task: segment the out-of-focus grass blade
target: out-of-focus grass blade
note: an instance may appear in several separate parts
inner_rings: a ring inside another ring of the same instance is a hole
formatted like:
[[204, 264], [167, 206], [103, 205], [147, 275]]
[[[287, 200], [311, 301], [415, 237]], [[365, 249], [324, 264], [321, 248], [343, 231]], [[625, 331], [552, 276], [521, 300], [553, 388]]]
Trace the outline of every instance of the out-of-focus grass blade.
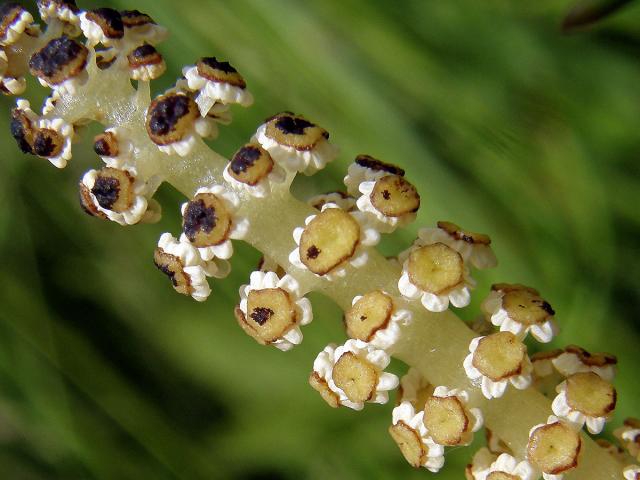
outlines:
[[562, 24], [562, 30], [565, 32], [572, 32], [591, 25], [608, 17], [623, 7], [633, 2], [635, 0], [588, 0], [580, 2], [574, 6], [564, 18]]

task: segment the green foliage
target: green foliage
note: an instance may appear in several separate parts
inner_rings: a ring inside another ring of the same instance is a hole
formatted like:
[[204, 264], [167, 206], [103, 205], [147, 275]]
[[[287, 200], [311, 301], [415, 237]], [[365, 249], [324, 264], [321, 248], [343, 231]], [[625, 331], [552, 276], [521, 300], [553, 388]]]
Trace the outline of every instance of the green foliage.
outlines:
[[[173, 82], [182, 66], [205, 54], [227, 59], [243, 73], [257, 101], [249, 111], [236, 110], [234, 124], [223, 128], [213, 148], [230, 156], [264, 118], [285, 108], [304, 114], [326, 128], [343, 152], [339, 160], [315, 177], [298, 181], [300, 195], [338, 188], [350, 161], [361, 152], [401, 165], [422, 194], [423, 207], [414, 227], [383, 244], [389, 254], [408, 245], [416, 228], [443, 218], [492, 235], [501, 266], [482, 277], [473, 305], [459, 314], [470, 319], [493, 281], [522, 282], [539, 288], [554, 306], [562, 331], [555, 345], [577, 343], [593, 351], [608, 350], [620, 356], [618, 421], [639, 411], [640, 386], [637, 381], [640, 303], [639, 204], [640, 35], [640, 10], [636, 3], [587, 33], [565, 37], [558, 27], [569, 6], [548, 0], [536, 2], [425, 2], [246, 0], [233, 2], [188, 0], [139, 0], [110, 2], [116, 8], [139, 8], [172, 31], [171, 39], [159, 47], [169, 67], [157, 91]], [[305, 382], [316, 354], [327, 342], [343, 340], [340, 310], [314, 294], [315, 317], [301, 346], [288, 353], [260, 346], [242, 332], [231, 315], [239, 284], [245, 282], [259, 255], [236, 242], [232, 276], [213, 284], [214, 293], [204, 305], [177, 295], [152, 266], [151, 255], [159, 234], [178, 231], [180, 196], [166, 187], [159, 192], [165, 216], [159, 225], [126, 228], [84, 216], [77, 205], [76, 182], [84, 171], [100, 163], [89, 147], [89, 131], [67, 170], [58, 171], [43, 160], [21, 155], [7, 133], [0, 148], [0, 244], [3, 251], [0, 286], [0, 473], [11, 479], [381, 478], [420, 478], [430, 474], [408, 468], [386, 432], [392, 406], [368, 406], [363, 413], [329, 409]], [[451, 451], [442, 478], [459, 479], [472, 449]], [[1, 129], [7, 132], [11, 99], [2, 99]]]
[[619, 10], [634, 0], [582, 0], [577, 3], [569, 12], [563, 20], [562, 25], [563, 30], [567, 32], [587, 27], [601, 21]]

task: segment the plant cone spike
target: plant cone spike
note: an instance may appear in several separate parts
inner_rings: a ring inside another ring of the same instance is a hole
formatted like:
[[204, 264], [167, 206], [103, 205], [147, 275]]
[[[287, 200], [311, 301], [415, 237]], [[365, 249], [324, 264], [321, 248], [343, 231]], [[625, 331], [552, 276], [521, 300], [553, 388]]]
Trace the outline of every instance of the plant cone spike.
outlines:
[[[228, 63], [215, 60], [215, 75], [206, 76], [206, 82], [225, 83], [243, 92], [217, 89], [206, 83], [176, 85], [176, 90], [152, 100], [148, 84], [141, 80], [135, 89], [131, 83], [126, 55], [103, 70], [97, 66], [91, 44], [101, 42], [115, 49], [136, 48], [139, 38], [129, 46], [127, 28], [117, 12], [101, 10], [79, 15], [81, 28], [90, 39], [85, 82], [57, 89], [57, 100], [43, 117], [61, 127], [94, 121], [126, 133], [126, 140], [134, 145], [136, 154], [127, 160], [148, 188], [141, 195], [149, 204], [160, 181], [169, 183], [185, 195], [191, 204], [197, 201], [200, 189], [225, 187], [216, 191], [232, 205], [224, 213], [211, 202], [193, 213], [185, 228], [193, 224], [208, 233], [223, 221], [239, 228], [225, 230], [224, 240], [242, 238], [287, 272], [273, 281], [283, 281], [288, 274], [296, 282], [287, 283], [298, 299], [313, 291], [322, 292], [346, 311], [356, 296], [379, 289], [401, 300], [403, 308], [411, 312], [412, 321], [403, 325], [398, 340], [384, 350], [355, 342], [335, 348], [336, 358], [324, 374], [328, 387], [362, 409], [365, 402], [386, 403], [388, 391], [394, 389], [399, 379], [385, 371], [390, 354], [418, 370], [431, 384], [463, 389], [469, 393], [468, 404], [483, 411], [484, 423], [507, 444], [517, 458], [525, 458], [530, 427], [545, 422], [550, 412], [550, 401], [529, 387], [520, 391], [510, 389], [499, 398], [488, 401], [464, 373], [463, 362], [475, 333], [449, 309], [435, 313], [426, 309], [425, 301], [407, 294], [398, 283], [406, 267], [383, 257], [374, 247], [381, 233], [371, 226], [370, 211], [338, 211], [349, 227], [349, 248], [334, 257], [326, 268], [315, 268], [310, 263], [295, 264], [291, 253], [302, 249], [313, 259], [323, 252], [334, 255], [331, 231], [319, 233], [322, 244], [307, 244], [304, 231], [314, 229], [314, 220], [336, 207], [327, 202], [320, 212], [288, 193], [296, 172], [312, 173], [336, 157], [327, 131], [298, 115], [283, 113], [268, 120], [254, 139], [286, 173], [280, 182], [274, 182], [265, 196], [250, 195], [251, 190], [230, 185], [223, 174], [230, 161], [210, 149], [201, 139], [202, 124], [218, 101], [248, 104], [244, 80]], [[221, 276], [228, 272], [220, 261], [231, 257], [217, 253], [206, 259], [199, 245], [185, 232], [186, 239], [165, 238], [166, 249], [156, 255], [157, 266], [170, 277], [176, 289], [201, 301], [207, 297], [206, 277]], [[408, 254], [409, 259], [421, 258], [420, 276], [428, 280], [443, 255], [418, 256], [414, 252], [440, 245], [456, 259], [456, 284], [441, 285], [437, 292], [427, 292], [427, 282], [419, 282], [425, 293], [450, 295], [451, 304], [458, 302], [449, 292], [464, 283], [471, 289], [474, 284], [466, 271], [477, 266], [472, 249], [479, 245], [486, 249], [490, 243], [483, 234], [471, 242], [455, 228], [456, 235], [437, 243], [416, 243]], [[584, 435], [577, 467], [567, 478], [612, 480], [620, 477], [620, 465]], [[274, 343], [304, 316], [296, 311], [289, 293], [278, 292], [282, 296], [245, 315], [244, 322], [267, 323], [276, 313], [271, 307], [287, 303], [287, 322], [275, 335], [260, 337], [260, 343]], [[26, 44], [39, 53], [32, 71], [54, 87], [67, 80], [47, 74], [48, 50], [39, 50], [50, 41], [45, 30], [42, 45], [29, 39]], [[119, 189], [111, 184], [97, 192], [92, 185], [83, 190], [83, 204], [93, 199], [107, 211], [119, 201]], [[25, 107], [18, 139], [46, 159], [36, 140], [44, 128], [38, 121], [29, 125], [37, 134], [31, 135], [23, 120], [29, 116]], [[408, 206], [402, 203], [402, 213], [413, 213], [420, 203], [412, 184], [394, 179], [395, 194], [403, 190]], [[384, 170], [370, 169], [368, 182], [386, 178]], [[381, 204], [386, 191], [377, 189], [375, 203]], [[423, 462], [422, 454], [411, 456], [416, 464]], [[332, 404], [336, 397], [323, 389]], [[303, 228], [300, 238], [295, 239], [295, 230]], [[314, 376], [314, 386], [325, 385]], [[67, 140], [73, 133], [58, 133]], [[202, 117], [203, 104], [209, 107]], [[78, 53], [64, 42], [62, 46]], [[328, 277], [335, 270], [342, 274]]]

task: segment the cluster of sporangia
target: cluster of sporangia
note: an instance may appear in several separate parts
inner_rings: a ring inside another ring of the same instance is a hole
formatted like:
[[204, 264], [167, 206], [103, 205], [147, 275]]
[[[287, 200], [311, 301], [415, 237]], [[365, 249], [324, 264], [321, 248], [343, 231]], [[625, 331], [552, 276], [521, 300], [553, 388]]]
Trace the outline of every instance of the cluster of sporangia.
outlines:
[[[468, 305], [474, 284], [469, 270], [496, 266], [489, 236], [465, 231], [451, 222], [438, 222], [435, 228], [422, 228], [412, 246], [396, 258], [403, 270], [397, 284], [399, 295], [377, 290], [357, 295], [343, 317], [348, 339], [342, 346], [328, 345], [316, 358], [309, 382], [329, 405], [361, 410], [366, 402], [386, 403], [389, 391], [400, 386], [389, 432], [410, 464], [436, 472], [444, 465], [444, 448], [468, 444], [483, 424], [483, 413], [470, 403], [467, 391], [429, 384], [414, 368], [401, 379], [384, 371], [390, 361], [389, 352], [413, 317], [406, 303], [417, 299], [431, 313]], [[612, 385], [617, 359], [607, 354], [591, 354], [576, 346], [528, 357], [524, 339], [529, 334], [539, 342], [550, 342], [556, 331], [553, 308], [534, 289], [516, 284], [495, 284], [482, 305], [483, 315], [473, 328], [480, 335], [469, 344], [469, 353], [461, 367], [488, 399], [501, 397], [510, 384], [519, 390], [534, 386], [554, 398], [548, 422], [531, 427], [526, 458], [515, 458], [507, 446], [487, 430], [487, 445], [475, 455], [465, 474], [474, 480], [555, 480], [578, 465], [581, 446], [580, 430], [585, 426], [593, 435], [600, 432], [616, 406], [616, 391]], [[55, 115], [57, 101], [78, 94], [102, 70], [117, 69], [137, 82], [147, 82], [163, 74], [166, 64], [154, 46], [166, 37], [166, 30], [139, 11], [79, 10], [73, 0], [38, 0], [39, 14], [47, 26], [44, 33], [28, 11], [13, 2], [0, 7], [0, 87], [5, 94], [20, 94], [24, 89], [27, 70], [53, 91], [38, 115], [26, 100], [19, 100], [12, 114], [11, 131], [22, 151], [45, 158], [60, 169], [71, 159], [71, 146], [77, 126]], [[206, 278], [227, 276], [233, 239], [243, 239], [250, 230], [250, 222], [236, 213], [243, 197], [268, 197], [297, 172], [314, 173], [338, 155], [326, 131], [300, 116], [285, 112], [268, 119], [229, 162], [219, 183], [202, 186], [182, 208], [183, 222], [179, 239], [167, 232], [161, 236], [153, 258], [157, 267], [170, 278], [175, 290], [203, 302], [211, 292]], [[362, 154], [350, 167], [344, 181], [347, 190], [313, 197], [308, 203], [318, 211], [292, 232], [296, 246], [289, 255], [291, 265], [331, 281], [367, 264], [369, 250], [381, 237], [414, 220], [421, 199], [402, 169]], [[194, 66], [186, 67], [174, 87], [153, 100], [146, 111], [146, 132], [161, 156], [186, 157], [202, 137], [216, 137], [218, 123], [230, 123], [229, 105], [253, 103], [243, 78], [229, 63], [202, 57]], [[136, 139], [123, 126], [111, 125], [95, 139], [94, 149], [107, 166], [85, 173], [80, 183], [80, 202], [88, 214], [125, 225], [156, 221], [161, 211], [152, 197], [162, 178], [143, 178], [136, 169]], [[242, 287], [235, 315], [243, 330], [261, 344], [288, 350], [302, 342], [301, 327], [312, 321], [312, 310], [292, 267], [290, 274], [266, 257], [248, 283]], [[640, 421], [629, 418], [617, 433], [627, 452], [604, 441], [600, 444], [620, 460], [625, 479], [640, 480], [640, 466], [628, 466], [632, 456], [640, 460]]]

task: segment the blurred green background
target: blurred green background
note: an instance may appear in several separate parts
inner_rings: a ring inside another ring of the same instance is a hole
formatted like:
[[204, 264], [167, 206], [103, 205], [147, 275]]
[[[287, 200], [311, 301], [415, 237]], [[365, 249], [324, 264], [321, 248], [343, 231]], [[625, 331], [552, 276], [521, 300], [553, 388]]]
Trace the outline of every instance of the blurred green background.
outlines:
[[[473, 305], [459, 314], [471, 320], [491, 282], [522, 282], [539, 288], [555, 308], [562, 331], [555, 344], [577, 343], [593, 351], [609, 351], [620, 356], [619, 406], [614, 426], [639, 409], [640, 217], [640, 6], [636, 3], [589, 30], [566, 36], [558, 26], [571, 5], [564, 1], [541, 0], [534, 2], [315, 0], [198, 1], [134, 0], [109, 2], [106, 6], [141, 9], [172, 31], [171, 39], [161, 46], [169, 71], [155, 87], [158, 92], [172, 83], [183, 66], [206, 54], [230, 60], [244, 75], [257, 101], [250, 110], [236, 110], [234, 125], [223, 128], [213, 148], [230, 156], [266, 117], [285, 108], [301, 113], [325, 127], [342, 150], [341, 158], [315, 177], [299, 179], [297, 191], [307, 194], [339, 188], [347, 166], [357, 153], [368, 153], [404, 167], [424, 198], [417, 224], [382, 243], [389, 255], [407, 246], [418, 228], [444, 218], [492, 235], [501, 266], [481, 276]], [[204, 305], [176, 294], [152, 265], [152, 251], [161, 232], [179, 232], [181, 195], [163, 186], [158, 197], [166, 210], [159, 225], [124, 228], [83, 215], [76, 202], [76, 183], [84, 171], [101, 163], [90, 149], [90, 133], [67, 169], [59, 172], [44, 160], [21, 155], [7, 130], [12, 99], [2, 98], [0, 175], [0, 473], [6, 479], [157, 479], [422, 478], [432, 474], [410, 469], [387, 434], [392, 405], [370, 405], [362, 413], [330, 409], [306, 383], [314, 357], [328, 341], [344, 341], [338, 308], [314, 294], [315, 321], [304, 330], [305, 342], [289, 354], [258, 345], [241, 331], [231, 314], [240, 287], [258, 260], [258, 253], [237, 242], [231, 277], [213, 284], [214, 293]], [[460, 479], [472, 449], [454, 449], [440, 478]], [[82, 7], [100, 6], [87, 0]]]

